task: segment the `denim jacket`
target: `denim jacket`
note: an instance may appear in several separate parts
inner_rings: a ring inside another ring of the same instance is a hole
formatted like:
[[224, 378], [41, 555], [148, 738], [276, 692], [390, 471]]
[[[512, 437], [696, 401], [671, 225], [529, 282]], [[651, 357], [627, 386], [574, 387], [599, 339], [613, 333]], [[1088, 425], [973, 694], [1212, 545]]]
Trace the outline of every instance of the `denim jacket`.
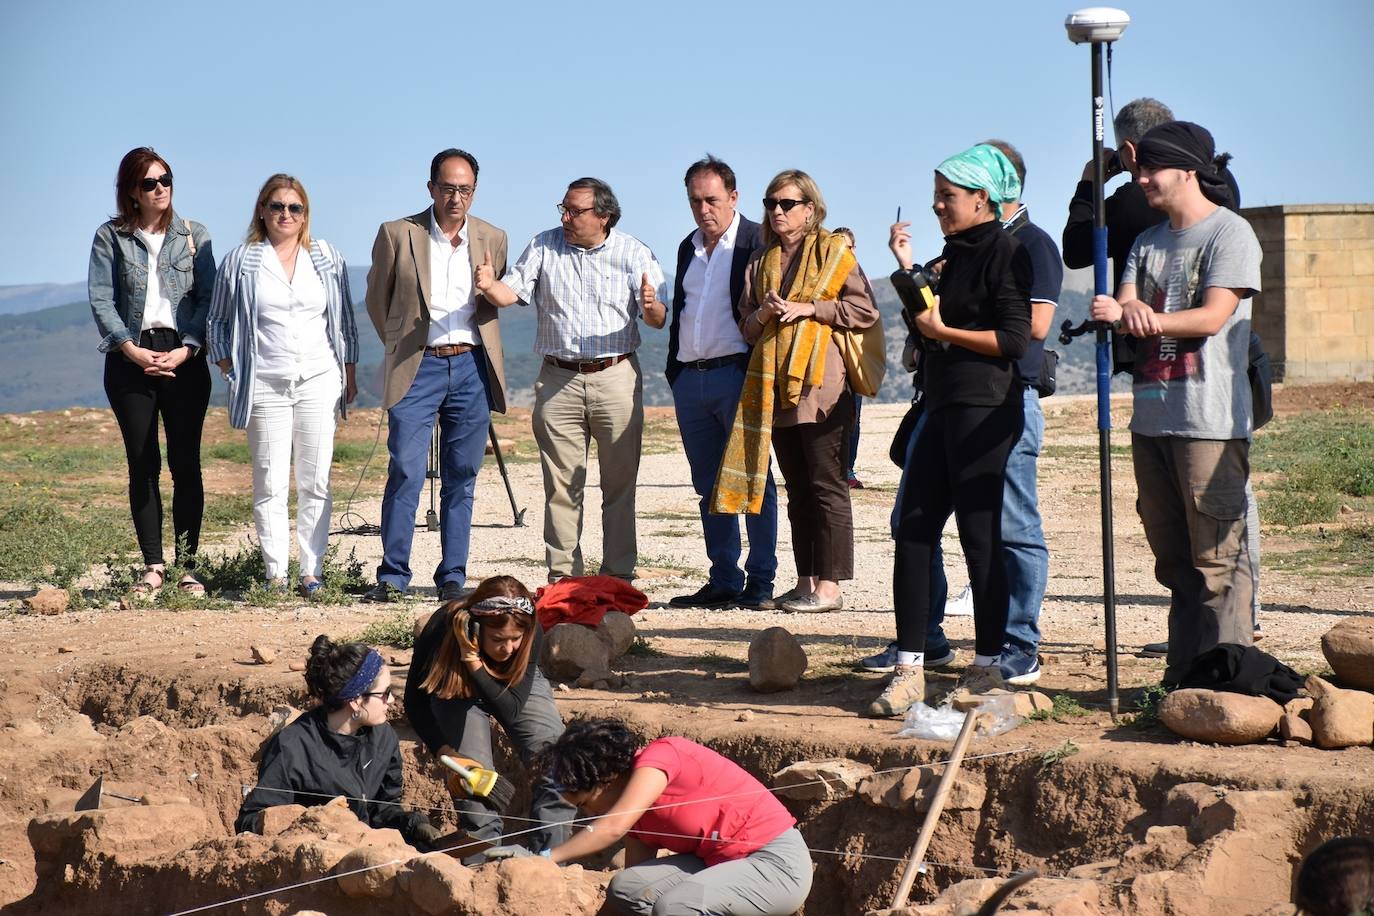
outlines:
[[[88, 274], [88, 295], [92, 311], [102, 338], [98, 348], [102, 352], [117, 350], [126, 339], [139, 342], [147, 290], [148, 250], [136, 233], [120, 229], [111, 220], [97, 229], [91, 250]], [[185, 344], [203, 349], [205, 341], [205, 326], [214, 284], [216, 268], [209, 234], [203, 225], [183, 219], [174, 212], [157, 262], [158, 278], [163, 292], [173, 305], [176, 328]], [[192, 257], [188, 236], [194, 239], [196, 253]]]

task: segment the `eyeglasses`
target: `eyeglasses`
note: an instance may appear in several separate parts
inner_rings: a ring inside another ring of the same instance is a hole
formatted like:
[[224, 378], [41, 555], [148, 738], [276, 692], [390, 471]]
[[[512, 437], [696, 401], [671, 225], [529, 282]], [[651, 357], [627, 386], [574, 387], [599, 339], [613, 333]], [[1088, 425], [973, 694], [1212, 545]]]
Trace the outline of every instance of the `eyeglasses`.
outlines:
[[475, 192], [475, 186], [463, 185], [436, 184], [435, 187], [441, 197], [450, 198], [457, 196], [467, 199], [471, 198]]
[[765, 197], [762, 202], [766, 211], [771, 212], [779, 208], [785, 213], [789, 212], [795, 207], [809, 202], [808, 200], [800, 199], [782, 199], [770, 197]]
[[393, 688], [390, 686], [383, 691], [377, 692], [363, 692], [360, 696], [366, 699], [367, 698], [377, 697], [382, 698], [384, 702], [391, 700], [394, 696], [393, 692]]
[[281, 214], [288, 211], [292, 216], [300, 216], [304, 214], [305, 208], [303, 204], [297, 203], [286, 204], [280, 201], [271, 201], [266, 204], [268, 210], [275, 214]]
[[570, 207], [562, 203], [555, 205], [560, 214], [575, 219], [585, 213], [594, 211], [596, 207], [580, 208], [576, 208]]
[[160, 184], [164, 187], [171, 188], [173, 184], [173, 176], [171, 172], [167, 172], [157, 178], [143, 178], [140, 182], [140, 189], [145, 193], [154, 191], [156, 187]]

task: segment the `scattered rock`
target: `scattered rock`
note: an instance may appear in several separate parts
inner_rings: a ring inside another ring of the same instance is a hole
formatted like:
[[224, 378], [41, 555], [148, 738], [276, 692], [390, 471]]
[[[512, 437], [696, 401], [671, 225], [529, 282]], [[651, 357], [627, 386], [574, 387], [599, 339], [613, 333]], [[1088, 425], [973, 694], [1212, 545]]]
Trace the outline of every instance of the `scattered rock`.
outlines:
[[70, 594], [66, 589], [56, 588], [45, 588], [40, 590], [34, 595], [22, 600], [23, 607], [30, 613], [41, 615], [56, 615], [66, 612], [70, 605]]
[[614, 610], [606, 613], [595, 631], [607, 644], [609, 652], [609, 659], [613, 660], [625, 654], [633, 644], [636, 634], [636, 627], [631, 617], [623, 612]]
[[73, 647], [67, 646], [59, 646], [57, 650], [58, 654], [70, 654], [75, 651]]
[[393, 653], [388, 655], [388, 665], [395, 667], [404, 666], [409, 664], [409, 660], [402, 656]]
[[752, 639], [748, 650], [749, 682], [751, 687], [758, 692], [776, 692], [794, 688], [809, 665], [807, 656], [795, 637], [786, 628], [774, 626], [763, 630]]
[[301, 661], [294, 661], [289, 663], [288, 670], [295, 672], [303, 672], [306, 668], [306, 663]]
[[847, 758], [831, 758], [817, 761], [801, 761], [783, 768], [772, 775], [772, 783], [775, 793], [791, 799], [806, 801], [827, 800], [853, 795], [861, 781], [873, 774], [873, 767]]
[[396, 849], [383, 846], [364, 845], [351, 850], [335, 865], [338, 887], [349, 897], [364, 897], [389, 898], [396, 892], [396, 876], [404, 865], [393, 860], [406, 857], [414, 853], [398, 853]]
[[1323, 636], [1321, 642], [1323, 653], [1337, 679], [1345, 686], [1367, 690], [1374, 690], [1374, 618], [1350, 617], [1338, 623]]
[[755, 717], [754, 711], [745, 709], [736, 716], [736, 722], [751, 722]]
[[447, 855], [432, 855], [414, 860], [410, 865], [408, 893], [412, 901], [424, 912], [433, 916], [452, 912], [472, 897], [472, 872]]
[[1308, 678], [1305, 684], [1307, 690], [1314, 698], [1314, 704], [1308, 715], [1314, 742], [1319, 748], [1330, 749], [1367, 745], [1374, 743], [1374, 695], [1362, 691], [1337, 688], [1315, 675]]
[[1053, 700], [1045, 694], [1034, 691], [1017, 691], [994, 688], [980, 693], [972, 693], [963, 689], [957, 690], [951, 697], [953, 709], [963, 712], [981, 707], [1002, 697], [1007, 699], [999, 701], [999, 705], [1010, 706], [1010, 712], [1015, 716], [1027, 717], [1037, 712], [1053, 710]]
[[199, 651], [194, 654], [194, 659], [204, 659], [208, 657], [208, 653], [201, 651]]
[[1159, 703], [1159, 719], [1171, 730], [1183, 737], [1202, 742], [1230, 745], [1248, 744], [1263, 740], [1273, 733], [1282, 714], [1282, 707], [1268, 698], [1201, 689], [1192, 688], [1173, 691]]
[[586, 671], [603, 678], [609, 674], [609, 649], [606, 641], [600, 638], [591, 628], [575, 623], [560, 623], [547, 632], [543, 652], [543, 664], [546, 674], [552, 677], [575, 681]]
[[569, 692], [573, 689], [570, 685], [564, 682], [560, 682], [556, 684], [555, 689], [558, 692]]
[[1306, 720], [1315, 701], [1312, 697], [1301, 696], [1295, 698], [1284, 705], [1284, 713], [1288, 715], [1296, 715]]
[[250, 647], [250, 651], [254, 662], [261, 665], [270, 665], [275, 661], [276, 657], [275, 651], [269, 648], [262, 646], [255, 645]]
[[1284, 740], [1294, 742], [1298, 744], [1309, 745], [1313, 742], [1313, 732], [1309, 723], [1299, 715], [1285, 713], [1279, 720], [1279, 733]]
[[1175, 786], [1168, 791], [1161, 814], [1160, 821], [1162, 825], [1190, 826], [1201, 812], [1213, 804], [1224, 795], [1224, 791], [1206, 783], [1184, 783]]
[[[928, 811], [942, 774], [943, 767], [922, 766], [901, 771], [877, 773], [862, 780], [858, 786], [856, 794], [870, 804], [895, 810], [922, 813]], [[957, 776], [944, 803], [946, 810], [980, 810], [986, 798], [986, 787], [981, 777], [967, 770]]]
[[286, 804], [263, 809], [260, 815], [260, 833], [265, 836], [275, 836], [283, 832], [293, 825], [307, 810], [304, 806], [295, 804]]

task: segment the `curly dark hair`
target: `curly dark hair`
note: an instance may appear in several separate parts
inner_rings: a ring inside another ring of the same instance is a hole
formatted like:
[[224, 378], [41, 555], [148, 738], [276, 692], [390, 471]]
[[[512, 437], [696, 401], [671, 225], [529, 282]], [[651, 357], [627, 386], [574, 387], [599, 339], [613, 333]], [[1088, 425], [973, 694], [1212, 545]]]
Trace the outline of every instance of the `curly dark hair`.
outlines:
[[329, 699], [337, 694], [359, 669], [371, 649], [368, 645], [361, 643], [334, 643], [324, 634], [316, 638], [310, 649], [304, 675], [309, 695], [326, 704], [332, 709], [344, 705], [340, 703], [328, 704]]
[[567, 727], [557, 741], [539, 754], [534, 761], [534, 769], [548, 777], [565, 792], [587, 791], [630, 772], [641, 743], [622, 720], [605, 718], [575, 721]]
[[1366, 837], [1341, 837], [1326, 841], [1310, 853], [1300, 867], [1295, 886], [1295, 903], [1301, 913], [1313, 916], [1343, 916], [1374, 911], [1374, 839]]

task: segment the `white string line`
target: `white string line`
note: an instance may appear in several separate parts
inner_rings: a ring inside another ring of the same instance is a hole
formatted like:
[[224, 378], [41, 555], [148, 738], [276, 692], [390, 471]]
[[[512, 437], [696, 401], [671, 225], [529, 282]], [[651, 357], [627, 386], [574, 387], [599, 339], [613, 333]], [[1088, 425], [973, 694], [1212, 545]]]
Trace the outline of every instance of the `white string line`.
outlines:
[[[419, 853], [409, 859], [399, 859], [377, 864], [340, 874], [328, 875], [286, 886], [262, 891], [174, 913], [169, 916], [182, 916], [289, 891], [397, 864], [432, 855], [447, 855], [446, 850], [436, 850], [426, 853]], [[649, 811], [760, 794], [760, 789], [746, 792], [630, 810], [622, 813], [645, 813]], [[548, 826], [540, 820], [539, 826], [505, 833], [485, 842], [503, 845], [502, 841], [541, 831]], [[947, 764], [947, 759], [932, 762], [874, 771], [874, 775], [911, 770], [925, 766], [937, 766]], [[962, 758], [966, 761], [1006, 756], [1030, 752], [1030, 748], [1024, 748]], [[573, 819], [562, 823], [570, 825], [583, 824], [609, 816], [605, 814]], [[779, 788], [796, 788], [807, 785], [830, 784], [824, 778]], [[761, 791], [771, 793], [781, 790], [763, 787]], [[533, 819], [511, 818], [521, 820]]]

